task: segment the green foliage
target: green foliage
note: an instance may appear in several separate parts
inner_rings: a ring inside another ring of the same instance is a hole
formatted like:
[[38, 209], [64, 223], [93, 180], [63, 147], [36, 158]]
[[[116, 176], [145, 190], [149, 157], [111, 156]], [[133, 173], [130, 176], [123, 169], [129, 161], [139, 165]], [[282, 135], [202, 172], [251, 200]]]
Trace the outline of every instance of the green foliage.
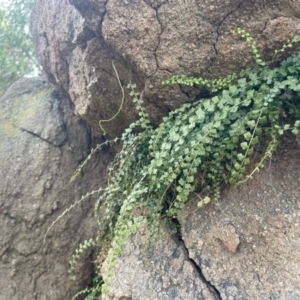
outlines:
[[294, 44], [300, 41], [300, 36], [298, 35], [297, 34], [294, 38], [287, 43], [284, 44], [280, 49], [276, 50], [275, 49], [274, 57], [279, 53], [285, 52], [284, 51], [288, 48], [292, 48]]
[[246, 30], [239, 28], [238, 28], [234, 30], [230, 30], [230, 33], [239, 35], [246, 40], [249, 44], [252, 51], [255, 62], [260, 66], [265, 66], [266, 64], [262, 59], [257, 47], [256, 41], [254, 39]]
[[[293, 126], [289, 124], [281, 125], [285, 120], [279, 115], [282, 110], [289, 116], [299, 117], [299, 91], [300, 86], [298, 78], [300, 67], [300, 55], [290, 58], [274, 69], [256, 67], [246, 72], [244, 78], [239, 78], [235, 84], [231, 84], [213, 97], [191, 104], [186, 104], [178, 110], [171, 113], [171, 117], [165, 119], [163, 125], [168, 127], [169, 129], [158, 143], [160, 146], [164, 143], [171, 144], [171, 151], [165, 155], [176, 159], [170, 161], [176, 168], [177, 162], [182, 162], [176, 176], [186, 173], [185, 177], [180, 178], [176, 186], [177, 196], [173, 205], [175, 209], [175, 216], [185, 204], [191, 192], [197, 189], [212, 189], [215, 198], [219, 198], [221, 185], [229, 183], [235, 185], [239, 184], [245, 177], [250, 178], [254, 171], [250, 171], [249, 177], [245, 175], [255, 149], [255, 145], [259, 143], [261, 136], [265, 137], [266, 149], [260, 160], [254, 168], [257, 172], [266, 158], [272, 155], [278, 143], [278, 137], [286, 130], [291, 130], [297, 135], [299, 128], [299, 121], [295, 122]], [[194, 177], [197, 172], [206, 176], [204, 183], [197, 187], [190, 184], [196, 181]], [[207, 202], [209, 198], [205, 198], [198, 203], [198, 207]], [[187, 170], [182, 170], [182, 166], [187, 166]]]
[[0, 95], [4, 93], [6, 88], [17, 79], [25, 75], [32, 73], [37, 67], [37, 63], [33, 51], [33, 47], [28, 27], [30, 11], [34, 1], [32, 0], [11, 0], [5, 5], [4, 3], [0, 9], [0, 67], [1, 71], [0, 76]]
[[[218, 199], [223, 186], [229, 184], [235, 186], [251, 178], [253, 174], [261, 169], [265, 160], [273, 154], [278, 144], [280, 135], [289, 130], [295, 134], [299, 134], [300, 124], [299, 94], [300, 90], [300, 54], [291, 57], [272, 69], [263, 62], [257, 51], [255, 41], [244, 31], [239, 29], [235, 31], [249, 42], [258, 65], [237, 75], [218, 80], [197, 79], [197, 83], [214, 92], [211, 96], [191, 103], [186, 103], [166, 116], [156, 129], [151, 126], [148, 115], [143, 105], [143, 101], [136, 89], [136, 85], [129, 84], [130, 93], [136, 106], [140, 119], [130, 125], [119, 139], [108, 141], [92, 150], [93, 154], [109, 143], [122, 143], [122, 149], [116, 156], [110, 167], [108, 174], [108, 186], [94, 192], [100, 194], [95, 209], [95, 215], [99, 224], [98, 238], [84, 242], [71, 259], [71, 272], [81, 252], [87, 247], [97, 245], [105, 249], [105, 244], [110, 243], [105, 259], [110, 269], [103, 278], [102, 293], [107, 294], [115, 262], [121, 252], [126, 239], [144, 224], [151, 233], [156, 232], [161, 224], [177, 217], [189, 201], [196, 198], [198, 209], [213, 199]], [[179, 76], [164, 81], [168, 83], [194, 84], [194, 78]], [[261, 145], [262, 150], [257, 159], [253, 159], [257, 144]], [[91, 154], [75, 173], [75, 178], [91, 157]]]
[[223, 78], [217, 79], [205, 79], [201, 77], [196, 78], [194, 77], [189, 77], [185, 75], [174, 75], [167, 79], [162, 82], [162, 84], [180, 84], [192, 86], [195, 85], [200, 85], [211, 93], [216, 92], [222, 89], [227, 87], [232, 81], [238, 78], [238, 74], [234, 73]]

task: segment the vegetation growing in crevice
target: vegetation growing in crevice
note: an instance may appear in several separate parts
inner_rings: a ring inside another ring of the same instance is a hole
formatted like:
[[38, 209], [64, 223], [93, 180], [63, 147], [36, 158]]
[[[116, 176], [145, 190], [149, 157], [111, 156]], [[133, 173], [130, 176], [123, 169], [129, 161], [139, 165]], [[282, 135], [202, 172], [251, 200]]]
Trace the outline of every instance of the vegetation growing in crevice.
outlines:
[[[102, 294], [107, 294], [115, 263], [127, 238], [145, 223], [150, 232], [156, 232], [161, 224], [179, 215], [190, 199], [197, 197], [199, 208], [213, 199], [218, 199], [223, 186], [228, 184], [237, 185], [252, 177], [253, 173], [262, 168], [264, 162], [276, 149], [279, 138], [286, 130], [290, 130], [295, 134], [299, 134], [300, 124], [299, 96], [300, 90], [300, 54], [290, 57], [275, 68], [271, 68], [261, 59], [254, 41], [245, 31], [239, 29], [235, 31], [250, 43], [257, 65], [253, 68], [220, 80], [207, 80], [200, 78], [190, 78], [183, 76], [174, 76], [164, 82], [166, 84], [201, 84], [211, 92], [211, 97], [187, 103], [167, 115], [156, 129], [151, 126], [148, 115], [135, 85], [129, 83], [130, 94], [136, 104], [136, 108], [140, 118], [126, 129], [122, 136], [112, 141], [106, 141], [103, 145], [121, 141], [122, 149], [116, 156], [108, 171], [108, 186], [83, 196], [77, 203], [84, 200], [91, 194], [99, 194], [100, 196], [95, 207], [95, 215], [99, 224], [98, 238], [85, 241], [78, 249], [71, 261], [71, 271], [73, 270], [81, 252], [90, 246], [103, 247], [106, 241], [110, 244], [105, 258], [109, 269], [103, 278]], [[258, 161], [253, 161], [255, 146], [264, 138], [264, 149]], [[77, 175], [91, 157], [91, 154], [75, 173]], [[92, 154], [101, 149], [100, 145], [93, 150]], [[294, 43], [300, 39], [295, 38]]]

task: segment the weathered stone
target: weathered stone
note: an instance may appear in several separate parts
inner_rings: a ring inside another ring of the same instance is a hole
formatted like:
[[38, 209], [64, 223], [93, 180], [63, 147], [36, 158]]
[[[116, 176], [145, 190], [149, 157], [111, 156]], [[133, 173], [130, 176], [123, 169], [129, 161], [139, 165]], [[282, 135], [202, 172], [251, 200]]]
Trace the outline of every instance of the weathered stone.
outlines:
[[[212, 78], [224, 76], [245, 67], [253, 65], [254, 61], [248, 43], [238, 36], [228, 34], [228, 30], [240, 27], [246, 30], [255, 38], [264, 58], [271, 61], [275, 49], [280, 48], [300, 30], [300, 0], [252, 1], [228, 0], [227, 1], [203, 0], [180, 1], [126, 0], [108, 0], [88, 1], [84, 0], [58, 1], [37, 0], [32, 17], [32, 29], [37, 56], [49, 78], [68, 92], [75, 105], [76, 112], [84, 118], [98, 130], [98, 120], [111, 118], [117, 112], [121, 99], [120, 89], [112, 67], [112, 61], [114, 60], [124, 87], [131, 81], [137, 83], [144, 96], [148, 112], [153, 122], [157, 124], [166, 113], [184, 102], [193, 100], [200, 91], [196, 88], [183, 88], [179, 86], [161, 86], [161, 80], [173, 74], [182, 74]], [[117, 135], [136, 118], [133, 106], [128, 96], [120, 114], [105, 129], [110, 136]]]
[[[193, 204], [185, 212], [180, 220], [182, 229], [180, 236], [171, 238], [166, 232], [150, 243], [144, 234], [136, 234], [127, 242], [121, 256], [117, 261], [108, 299], [156, 299], [190, 299], [226, 299], [236, 300], [269, 299], [292, 300], [300, 298], [300, 275], [299, 271], [300, 261], [300, 211], [299, 196], [300, 192], [299, 173], [299, 146], [292, 137], [282, 140], [283, 145], [269, 164], [250, 181], [235, 189], [230, 189], [218, 203], [212, 203], [199, 210]], [[105, 266], [102, 271], [107, 272]]]
[[[111, 281], [109, 296], [108, 298], [104, 297], [101, 299], [112, 299], [116, 300], [127, 299], [138, 299], [149, 300], [170, 299], [174, 300], [185, 299], [203, 299], [212, 300], [217, 299], [217, 293], [213, 287], [209, 286], [202, 280], [201, 275], [195, 266], [188, 257], [188, 253], [182, 242], [171, 238], [168, 232], [162, 230], [159, 235], [149, 240], [150, 237], [140, 232], [132, 236], [127, 242], [121, 256], [117, 260]], [[107, 266], [105, 263], [101, 271], [107, 274]]]
[[[220, 293], [221, 299], [300, 299], [300, 275], [299, 271], [300, 263], [300, 213], [299, 196], [300, 192], [299, 177], [299, 147], [290, 137], [282, 140], [282, 146], [275, 156], [260, 173], [256, 174], [254, 178], [237, 189], [231, 189], [222, 198], [218, 204], [211, 203], [203, 209], [194, 211], [192, 207], [182, 219], [183, 231], [183, 239], [191, 257], [199, 267], [205, 277]], [[228, 241], [230, 237], [236, 247], [235, 251], [231, 251], [224, 241]], [[240, 243], [234, 243], [238, 239]]]
[[0, 226], [1, 230], [0, 249], [0, 299], [20, 300], [45, 299], [54, 300], [71, 299], [74, 294], [89, 283], [92, 270], [90, 250], [85, 255], [85, 261], [79, 268], [77, 281], [71, 282], [68, 273], [68, 262], [73, 252], [82, 240], [95, 234], [96, 226], [92, 216], [92, 203], [88, 200], [82, 203], [69, 214], [60, 220], [50, 231], [44, 245], [43, 241], [46, 231], [54, 220], [67, 208], [84, 194], [102, 183], [98, 176], [104, 177], [105, 167], [109, 160], [110, 153], [102, 154], [100, 161], [84, 174], [79, 183], [69, 184], [72, 174], [78, 165], [87, 155], [90, 149], [91, 142], [90, 131], [88, 127], [74, 116], [71, 104], [68, 99], [60, 97], [55, 91], [52, 85], [41, 78], [19, 80], [11, 87], [0, 101], [0, 159], [1, 163], [0, 172]]

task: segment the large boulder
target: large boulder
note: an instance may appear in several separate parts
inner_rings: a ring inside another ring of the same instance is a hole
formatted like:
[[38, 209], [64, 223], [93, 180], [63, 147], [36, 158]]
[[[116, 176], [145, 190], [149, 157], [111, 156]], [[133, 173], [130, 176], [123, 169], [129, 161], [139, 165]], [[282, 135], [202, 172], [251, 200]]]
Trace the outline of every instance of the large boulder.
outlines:
[[93, 236], [97, 230], [93, 215], [93, 204], [88, 200], [83, 202], [68, 215], [58, 221], [49, 232], [45, 243], [43, 242], [47, 229], [67, 208], [84, 194], [104, 182], [105, 167], [110, 159], [109, 152], [103, 154], [80, 179], [79, 183], [70, 184], [70, 179], [77, 166], [88, 155], [92, 143], [90, 129], [84, 123], [75, 117], [70, 101], [56, 93], [54, 87], [41, 77], [31, 79], [22, 79], [12, 85], [0, 102], [0, 213], [0, 226], [1, 230], [0, 249], [0, 299], [20, 300], [45, 299], [55, 300], [70, 299], [79, 290], [89, 284], [93, 270], [90, 250], [85, 255], [85, 262], [79, 266], [77, 281], [72, 282], [68, 273], [68, 262], [73, 252], [84, 239]]
[[[228, 33], [230, 29], [240, 27], [246, 30], [255, 38], [264, 58], [270, 60], [276, 50], [293, 37], [300, 28], [300, 1], [279, 0], [275, 1], [250, 1], [230, 0], [222, 1], [208, 0], [175, 1], [129, 0], [83, 0], [57, 1], [36, 0], [32, 16], [32, 23], [31, 27], [38, 59], [50, 79], [66, 91], [75, 105], [75, 111], [97, 129], [99, 120], [112, 118], [118, 110], [121, 100], [121, 92], [112, 65], [114, 61], [123, 85], [131, 81], [137, 83], [145, 99], [148, 113], [154, 123], [158, 123], [163, 115], [186, 101], [192, 101], [199, 92], [199, 89], [184, 88], [180, 86], [165, 87], [161, 85], [161, 80], [173, 74], [183, 74], [211, 78], [224, 76], [254, 63], [253, 56], [247, 42], [239, 37]], [[110, 137], [117, 135], [137, 117], [131, 102], [127, 96], [121, 113], [105, 128]]]
[[[157, 300], [164, 299], [174, 300], [189, 299], [241, 300], [264, 299], [293, 300], [300, 299], [300, 244], [299, 163], [300, 143], [289, 137], [281, 141], [283, 145], [261, 173], [256, 174], [255, 178], [236, 189], [228, 190], [218, 203], [211, 203], [200, 210], [192, 202], [180, 218], [181, 229], [173, 238], [166, 232], [152, 239], [143, 231], [132, 236], [127, 242], [121, 255], [116, 264], [109, 291], [109, 298], [114, 300], [129, 299]], [[106, 265], [102, 270], [106, 273]]]

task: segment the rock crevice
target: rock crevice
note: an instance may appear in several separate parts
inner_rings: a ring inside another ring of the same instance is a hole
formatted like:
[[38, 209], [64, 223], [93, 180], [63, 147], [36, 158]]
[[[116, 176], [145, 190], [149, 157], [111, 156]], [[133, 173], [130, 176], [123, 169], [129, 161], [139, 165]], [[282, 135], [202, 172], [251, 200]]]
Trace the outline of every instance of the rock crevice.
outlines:
[[[177, 234], [177, 237], [185, 252], [188, 259], [193, 267], [194, 267], [198, 274], [200, 279], [203, 281], [214, 296], [216, 300], [222, 300], [220, 293], [215, 285], [213, 285], [213, 283], [205, 277], [201, 269], [201, 263], [199, 266], [194, 259], [190, 256], [189, 251], [181, 234]], [[181, 226], [178, 220], [176, 220], [177, 226], [179, 226], [180, 229], [181, 227]], [[201, 252], [200, 255], [201, 257]]]

